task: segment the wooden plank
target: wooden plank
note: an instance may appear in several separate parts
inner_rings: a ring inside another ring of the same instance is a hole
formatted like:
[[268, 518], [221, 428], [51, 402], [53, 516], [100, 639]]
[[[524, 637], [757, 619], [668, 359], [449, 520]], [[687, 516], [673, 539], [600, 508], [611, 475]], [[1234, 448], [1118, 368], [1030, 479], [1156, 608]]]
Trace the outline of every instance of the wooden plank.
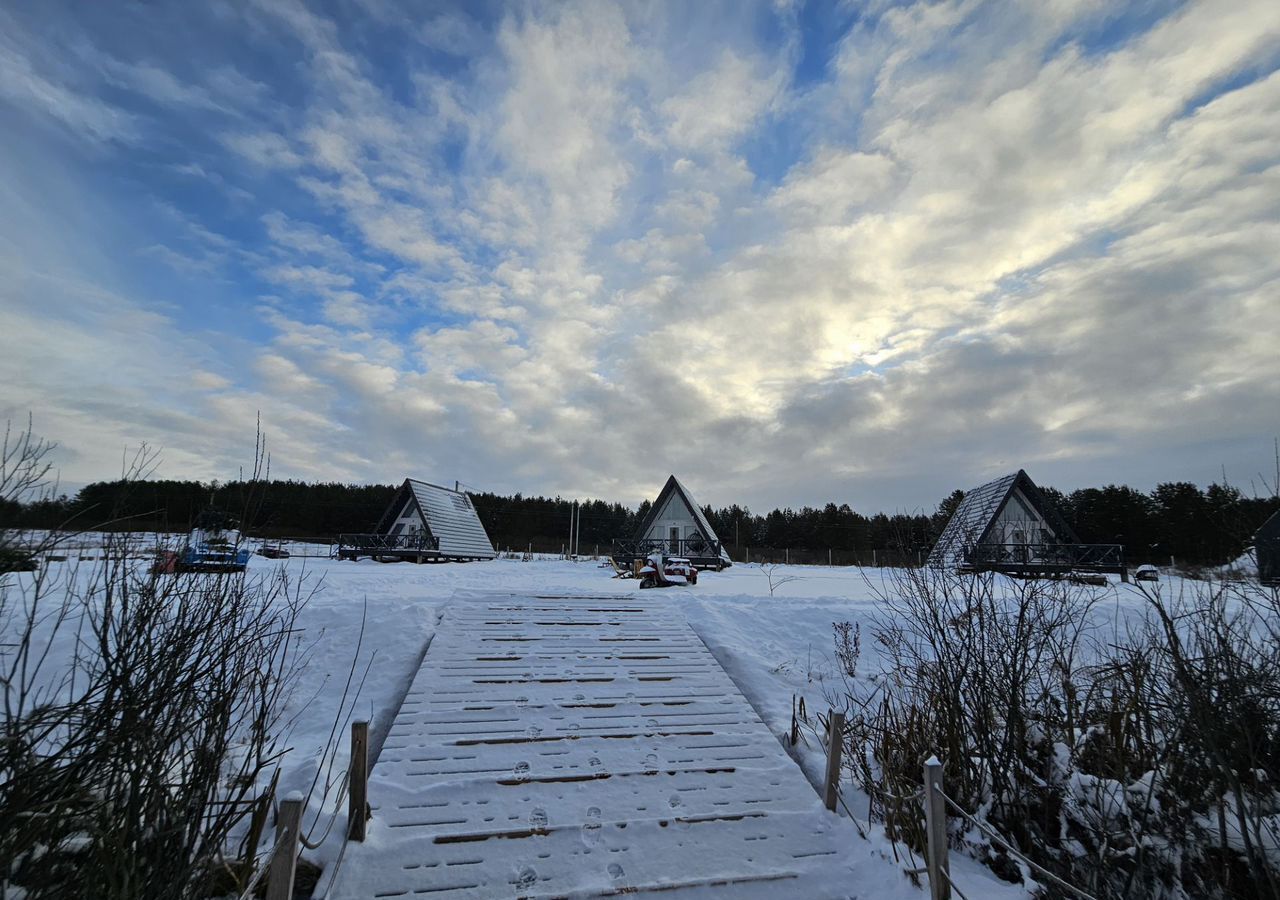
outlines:
[[389, 734], [369, 786], [375, 812], [367, 843], [351, 847], [331, 895], [335, 898], [411, 896], [459, 897], [719, 893], [735, 897], [846, 896], [838, 875], [847, 870], [855, 836], [830, 815], [792, 760], [670, 601], [632, 598], [494, 596], [456, 599], [448, 610]]
[[351, 727], [351, 746], [348, 797], [348, 836], [350, 840], [361, 842], [365, 840], [368, 815], [367, 789], [368, 775], [368, 736], [369, 726], [367, 721], [354, 721]]

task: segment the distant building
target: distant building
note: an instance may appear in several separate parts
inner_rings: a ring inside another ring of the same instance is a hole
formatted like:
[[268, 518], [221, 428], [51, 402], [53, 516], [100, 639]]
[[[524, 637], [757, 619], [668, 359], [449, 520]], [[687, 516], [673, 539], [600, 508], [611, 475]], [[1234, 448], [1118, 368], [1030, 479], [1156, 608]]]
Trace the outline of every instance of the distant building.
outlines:
[[1257, 557], [1259, 580], [1263, 585], [1280, 586], [1280, 512], [1276, 512], [1264, 523], [1255, 536], [1255, 551]]
[[374, 532], [370, 534], [343, 534], [339, 540], [339, 557], [353, 559], [362, 556], [412, 560], [420, 562], [494, 559], [497, 554], [480, 520], [470, 497], [464, 492], [413, 479], [407, 479], [397, 491]]
[[935, 568], [964, 571], [1001, 571], [1015, 574], [1048, 575], [1077, 571], [1126, 573], [1122, 546], [1113, 544], [1081, 544], [1072, 529], [1053, 508], [1023, 469], [968, 491], [948, 522], [928, 558], [928, 565]]
[[669, 556], [684, 557], [700, 568], [725, 568], [732, 564], [731, 558], [696, 501], [688, 490], [675, 476], [671, 475], [631, 541], [618, 542], [616, 555], [643, 558], [651, 553], [659, 552]]

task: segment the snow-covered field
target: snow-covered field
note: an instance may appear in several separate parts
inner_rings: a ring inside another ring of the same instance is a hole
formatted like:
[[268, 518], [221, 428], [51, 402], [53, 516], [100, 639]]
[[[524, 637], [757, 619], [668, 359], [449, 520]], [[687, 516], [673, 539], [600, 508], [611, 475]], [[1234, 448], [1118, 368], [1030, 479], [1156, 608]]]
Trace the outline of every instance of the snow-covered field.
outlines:
[[[285, 561], [290, 571], [314, 581], [318, 588], [301, 621], [315, 642], [311, 661], [295, 693], [296, 724], [284, 788], [307, 791], [338, 711], [339, 694], [350, 665], [363, 610], [368, 608], [358, 668], [373, 663], [357, 705], [358, 715], [371, 717], [376, 747], [380, 726], [389, 722], [433, 632], [439, 611], [455, 592], [487, 591], [651, 596], [677, 598], [691, 624], [781, 742], [790, 730], [793, 695], [804, 696], [810, 714], [824, 708], [823, 691], [838, 686], [832, 623], [850, 621], [860, 625], [864, 636], [861, 670], [871, 671], [878, 663], [869, 637], [878, 608], [872, 587], [880, 585], [885, 570], [778, 565], [770, 574], [757, 565], [737, 565], [722, 572], [703, 572], [695, 588], [637, 592], [635, 580], [612, 579], [612, 570], [593, 561], [538, 560], [499, 560], [483, 563], [424, 565], [298, 560]], [[927, 893], [913, 885], [901, 870], [920, 863], [895, 862], [890, 844], [874, 832], [865, 843], [868, 883], [858, 895], [871, 898], [921, 897]], [[956, 879], [969, 896], [1026, 897], [1025, 890], [997, 881], [986, 869], [952, 855]], [[826, 752], [813, 733], [804, 731], [796, 757], [812, 783], [821, 784]], [[1140, 599], [1118, 586], [1109, 612], [1119, 618], [1140, 609]], [[339, 848], [331, 841], [317, 854], [317, 861], [329, 863]], [[854, 813], [865, 817], [865, 801], [849, 796]], [[255, 557], [254, 568], [281, 564]], [[336, 772], [345, 768], [345, 747], [341, 747]], [[850, 827], [850, 840], [862, 841]]]
[[[372, 721], [374, 752], [418, 666], [445, 606], [456, 592], [519, 592], [650, 596], [677, 600], [691, 625], [781, 741], [790, 729], [793, 695], [803, 696], [811, 713], [824, 708], [823, 692], [838, 679], [833, 650], [833, 623], [848, 621], [861, 625], [864, 649], [859, 672], [876, 668], [874, 642], [869, 640], [877, 607], [874, 588], [882, 583], [884, 570], [793, 566], [767, 571], [756, 565], [737, 565], [723, 572], [704, 572], [694, 588], [638, 592], [634, 580], [614, 579], [611, 569], [593, 561], [537, 560], [496, 560], [484, 563], [421, 565], [294, 558], [277, 561], [254, 556], [250, 572], [265, 572], [280, 566], [315, 591], [300, 619], [308, 658], [285, 712], [291, 727], [280, 789], [311, 794], [305, 827], [322, 831], [335, 805], [336, 784], [347, 763], [345, 722], [352, 716]], [[875, 832], [864, 843], [850, 827], [850, 839], [866, 845], [866, 883], [855, 892], [862, 897], [889, 898], [926, 896], [901, 870], [917, 863], [895, 862], [890, 844]], [[980, 866], [952, 855], [957, 884], [971, 897], [1026, 897], [1024, 889], [1002, 883]], [[1127, 586], [1115, 585], [1097, 613], [1116, 622], [1140, 611], [1142, 599]], [[825, 751], [809, 732], [795, 754], [811, 782], [820, 783]], [[334, 862], [342, 844], [337, 827], [312, 858], [326, 867]], [[354, 661], [357, 678], [368, 669], [358, 696], [343, 709], [343, 688]], [[865, 803], [850, 795], [855, 814], [865, 816]], [[334, 785], [326, 801], [322, 798], [324, 782]], [[311, 791], [318, 772], [321, 788]]]

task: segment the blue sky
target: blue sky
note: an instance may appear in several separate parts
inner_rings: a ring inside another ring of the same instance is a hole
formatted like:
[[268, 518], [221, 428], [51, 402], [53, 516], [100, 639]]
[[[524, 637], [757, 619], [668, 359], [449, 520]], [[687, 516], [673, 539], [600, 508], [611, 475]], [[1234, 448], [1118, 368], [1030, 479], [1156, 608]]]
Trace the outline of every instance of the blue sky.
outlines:
[[57, 442], [63, 482], [72, 486], [117, 474], [126, 447], [161, 447], [163, 476], [228, 479], [249, 460], [259, 410], [277, 476], [391, 482], [409, 475], [497, 490], [600, 496], [637, 503], [676, 471], [707, 503], [792, 504], [843, 501], [865, 510], [931, 508], [943, 494], [1018, 467], [1057, 487], [1228, 477], [1242, 486], [1269, 465], [1280, 418], [1280, 72], [1280, 7], [1270, 2], [1118, 4], [1077, 0], [1036, 3], [398, 3], [388, 0], [8, 5], [0, 19], [0, 416], [25, 418]]

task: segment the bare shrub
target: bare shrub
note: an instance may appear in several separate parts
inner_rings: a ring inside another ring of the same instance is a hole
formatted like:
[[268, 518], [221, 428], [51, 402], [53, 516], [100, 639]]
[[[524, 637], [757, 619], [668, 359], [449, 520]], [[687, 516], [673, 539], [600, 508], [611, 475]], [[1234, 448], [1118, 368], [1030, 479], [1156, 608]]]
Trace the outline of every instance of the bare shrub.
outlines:
[[859, 623], [845, 621], [833, 623], [833, 627], [836, 658], [842, 672], [849, 680], [856, 677], [857, 664], [861, 654], [861, 632]]
[[802, 580], [800, 576], [783, 574], [777, 571], [780, 566], [772, 563], [761, 564], [760, 569], [765, 575], [768, 584], [770, 596], [774, 596], [776, 589], [788, 583]]
[[[269, 799], [257, 792], [283, 751], [276, 722], [293, 674], [301, 662], [296, 620], [308, 597], [280, 569], [266, 575], [163, 575], [148, 566], [137, 540], [122, 534], [110, 536], [92, 565], [46, 565], [34, 572], [0, 575], [0, 817], [0, 897], [189, 898], [209, 896], [241, 881], [239, 858], [252, 855], [265, 826]], [[29, 450], [17, 453], [28, 462], [3, 471], [29, 483], [42, 468]], [[149, 472], [155, 457], [144, 448], [129, 466], [133, 476]], [[42, 449], [28, 438], [17, 446]]]
[[[854, 779], [870, 797], [870, 811], [893, 839], [922, 848], [921, 763], [935, 752], [945, 761], [946, 792], [969, 814], [996, 829], [1029, 859], [1098, 897], [1277, 897], [1277, 849], [1280, 841], [1280, 608], [1275, 594], [1243, 582], [1198, 583], [1176, 598], [1150, 590], [1125, 595], [1141, 603], [1133, 623], [1104, 633], [1091, 611], [1104, 593], [1065, 582], [1011, 580], [992, 575], [964, 576], [919, 569], [895, 571], [876, 592], [884, 610], [873, 632], [885, 665], [870, 687], [846, 680], [847, 753]], [[1035, 881], [1026, 864], [956, 816], [950, 823], [952, 840], [1011, 881]], [[837, 656], [844, 639], [836, 628]]]

